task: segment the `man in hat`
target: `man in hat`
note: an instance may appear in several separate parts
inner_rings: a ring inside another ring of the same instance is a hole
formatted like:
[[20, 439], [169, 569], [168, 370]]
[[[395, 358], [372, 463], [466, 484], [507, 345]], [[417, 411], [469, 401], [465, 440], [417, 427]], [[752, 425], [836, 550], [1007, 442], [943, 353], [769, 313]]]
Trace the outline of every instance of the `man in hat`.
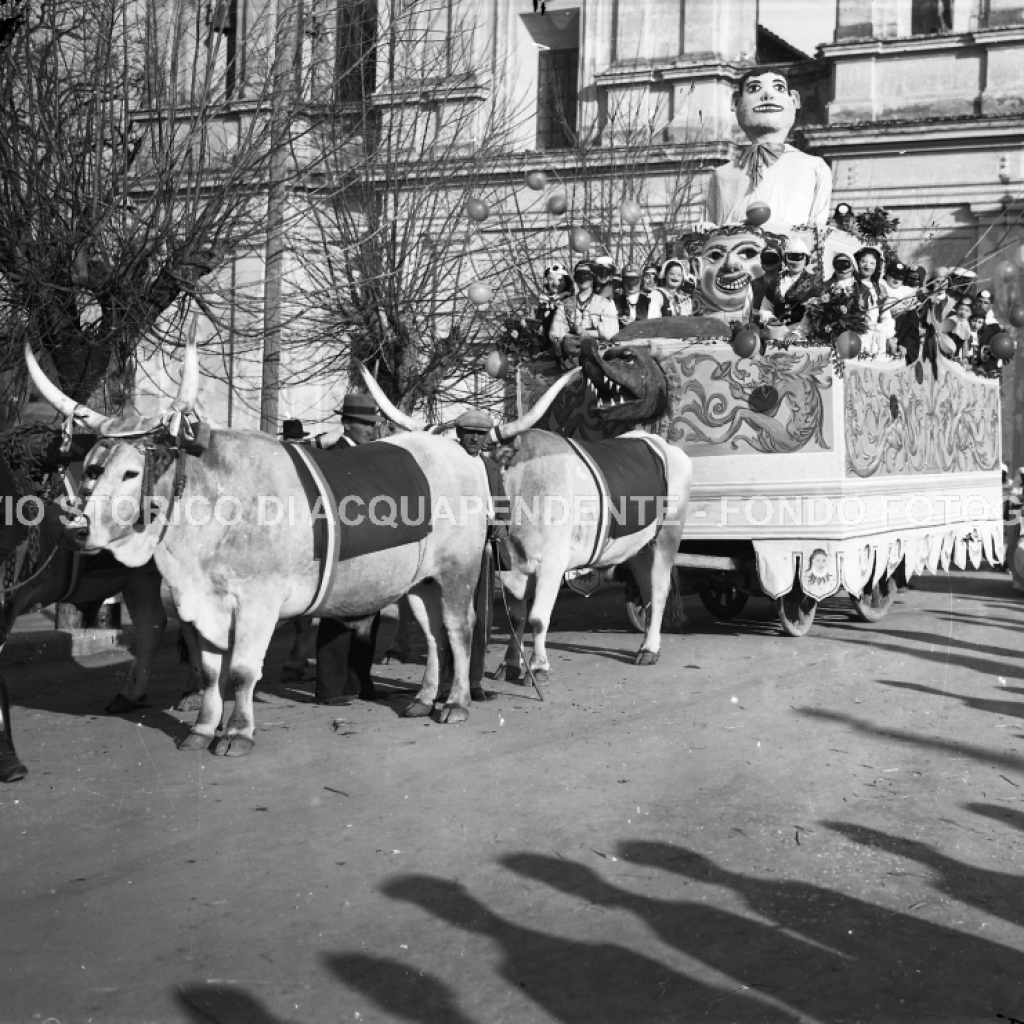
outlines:
[[315, 447], [326, 449], [337, 447], [348, 447], [366, 444], [376, 439], [378, 427], [383, 421], [372, 395], [351, 393], [345, 395], [342, 406], [334, 411], [341, 415], [341, 429], [326, 432], [315, 437], [313, 443]]
[[[380, 620], [380, 612], [350, 624], [327, 618], [321, 618], [316, 641], [316, 680], [314, 702], [332, 706], [352, 703], [357, 697], [368, 700], [377, 696], [371, 674]], [[316, 446], [322, 448], [357, 447], [376, 440], [378, 426], [382, 421], [376, 404], [371, 395], [350, 393], [346, 395], [340, 410], [343, 433], [335, 431], [320, 435], [313, 440]]]
[[305, 438], [310, 436], [309, 432], [305, 431], [301, 419], [286, 419], [283, 424], [281, 435], [282, 442], [297, 443], [304, 443]]
[[998, 321], [993, 311], [993, 294], [988, 288], [979, 290], [973, 304], [981, 309], [984, 314], [986, 325], [998, 324]]
[[638, 267], [629, 265], [623, 268], [622, 275], [623, 290], [614, 297], [620, 325], [624, 326], [635, 321], [660, 316], [660, 308], [652, 309], [652, 299], [650, 294], [645, 294], [641, 289], [641, 272]]
[[608, 255], [601, 255], [592, 261], [596, 280], [594, 290], [598, 295], [613, 301], [615, 292], [615, 276], [616, 270], [613, 258]]
[[[821, 287], [809, 270], [810, 254], [808, 246], [796, 235], [787, 236], [778, 271], [772, 272], [767, 268], [764, 277], [753, 282], [753, 308], [755, 312], [770, 307], [773, 318], [786, 326], [798, 324], [803, 320], [806, 310], [806, 303], [820, 293]], [[765, 256], [773, 250], [766, 249], [761, 255], [762, 265], [765, 266]], [[772, 261], [769, 257], [768, 263], [770, 269]]]
[[[482, 686], [485, 668], [485, 658], [493, 620], [494, 576], [491, 549], [491, 544], [486, 544], [482, 559], [481, 573], [474, 598], [474, 606], [478, 622], [483, 624], [483, 629], [474, 629], [471, 653], [469, 675], [471, 698], [475, 700], [490, 699]], [[456, 433], [459, 443], [470, 456], [480, 459], [485, 469], [492, 498], [502, 499], [505, 495], [500, 469], [495, 462], [482, 452], [493, 425], [491, 417], [481, 410], [467, 410], [455, 421]]]

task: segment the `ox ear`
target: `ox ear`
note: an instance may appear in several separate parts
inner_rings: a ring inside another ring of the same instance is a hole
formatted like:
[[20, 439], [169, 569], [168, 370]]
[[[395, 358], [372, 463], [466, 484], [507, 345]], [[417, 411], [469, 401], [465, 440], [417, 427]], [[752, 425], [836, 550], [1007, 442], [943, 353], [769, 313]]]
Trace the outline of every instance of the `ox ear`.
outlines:
[[357, 365], [369, 392], [373, 397], [384, 416], [392, 422], [410, 431], [424, 431], [428, 428], [426, 422], [418, 420], [402, 412], [394, 406], [384, 393], [375, 379], [362, 362], [357, 360]]
[[98, 434], [102, 434], [110, 419], [84, 405], [80, 405], [64, 393], [52, 382], [39, 365], [32, 351], [30, 343], [26, 342], [24, 350], [24, 356], [29, 374], [35, 386], [42, 398], [62, 415], [76, 419]]

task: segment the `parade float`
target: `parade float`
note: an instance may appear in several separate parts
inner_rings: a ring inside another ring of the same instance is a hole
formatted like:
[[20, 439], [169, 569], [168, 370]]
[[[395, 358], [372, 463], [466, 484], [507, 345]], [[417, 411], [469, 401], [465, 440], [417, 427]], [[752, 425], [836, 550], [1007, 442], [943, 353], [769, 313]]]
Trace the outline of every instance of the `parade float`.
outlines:
[[[711, 613], [724, 620], [739, 614], [751, 594], [768, 596], [787, 635], [801, 636], [811, 627], [818, 603], [845, 590], [861, 620], [875, 622], [887, 613], [901, 584], [917, 573], [1003, 562], [999, 381], [983, 378], [943, 356], [942, 332], [950, 326], [922, 312], [933, 296], [956, 283], [942, 277], [902, 303], [921, 339], [916, 358], [880, 342], [877, 310], [870, 322], [850, 299], [853, 267], [865, 241], [828, 219], [832, 179], [824, 163], [785, 144], [799, 102], [779, 73], [754, 73], [740, 81], [734, 103], [740, 126], [752, 144], [713, 174], [706, 210], [708, 221], [674, 246], [692, 274], [695, 316], [638, 320], [623, 327], [610, 346], [585, 342], [570, 360], [562, 353], [521, 363], [517, 377], [519, 412], [527, 411], [577, 357], [584, 374], [560, 395], [541, 425], [570, 438], [597, 440], [641, 429], [659, 434], [694, 460], [694, 483], [676, 563], [679, 592], [698, 594]], [[800, 281], [816, 283], [799, 309], [783, 302], [781, 320], [762, 316], [768, 250], [808, 254]], [[627, 580], [627, 603], [634, 626], [642, 627], [644, 608]]]

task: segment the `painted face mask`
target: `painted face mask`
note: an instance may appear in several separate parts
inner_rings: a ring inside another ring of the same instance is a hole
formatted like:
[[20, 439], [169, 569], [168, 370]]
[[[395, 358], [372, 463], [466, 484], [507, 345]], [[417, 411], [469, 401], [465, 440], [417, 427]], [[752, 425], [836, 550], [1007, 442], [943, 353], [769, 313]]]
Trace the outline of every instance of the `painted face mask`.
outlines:
[[767, 72], [761, 75], [749, 78], [743, 85], [734, 102], [735, 113], [740, 127], [748, 138], [753, 140], [767, 133], [781, 132], [787, 135], [793, 127], [799, 102], [795, 93], [791, 92], [785, 78], [776, 73]]
[[744, 310], [765, 243], [764, 239], [753, 233], [744, 232], [730, 235], [712, 233], [705, 242], [698, 257], [699, 269], [699, 289], [706, 308], [711, 311], [739, 314]]

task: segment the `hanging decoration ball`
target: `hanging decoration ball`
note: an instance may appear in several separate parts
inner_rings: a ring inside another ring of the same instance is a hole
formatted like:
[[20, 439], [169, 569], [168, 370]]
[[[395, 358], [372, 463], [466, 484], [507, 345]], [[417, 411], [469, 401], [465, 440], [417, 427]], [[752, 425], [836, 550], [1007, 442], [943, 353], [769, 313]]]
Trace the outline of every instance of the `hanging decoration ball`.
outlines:
[[581, 254], [587, 252], [591, 245], [592, 239], [590, 233], [585, 228], [575, 227], [570, 230], [569, 237], [569, 244], [573, 251]]
[[989, 345], [992, 355], [996, 358], [1005, 361], [1012, 359], [1015, 352], [1015, 341], [1010, 335], [1004, 332], [1001, 332], [990, 339]]
[[1014, 281], [1018, 273], [1018, 269], [1015, 264], [1008, 260], [1003, 260], [998, 263], [995, 269], [996, 278], [1004, 282]]
[[492, 295], [492, 290], [487, 284], [478, 281], [471, 284], [468, 289], [468, 294], [471, 301], [478, 306], [485, 305], [490, 302]]
[[634, 225], [641, 220], [643, 211], [639, 203], [633, 200], [626, 200], [621, 204], [620, 211], [620, 215], [623, 222], [630, 225]]
[[548, 210], [552, 215], [559, 216], [565, 213], [568, 207], [568, 202], [566, 196], [561, 193], [555, 193], [549, 197], [547, 204]]
[[482, 200], [473, 196], [466, 202], [466, 212], [470, 219], [476, 222], [482, 222], [486, 220], [490, 213], [488, 205]]
[[852, 331], [844, 331], [836, 338], [835, 345], [836, 351], [839, 356], [844, 359], [850, 359], [855, 357], [860, 354], [862, 344], [860, 336], [856, 333]]
[[544, 171], [536, 170], [532, 170], [527, 173], [526, 178], [526, 183], [529, 188], [536, 191], [542, 191], [547, 185], [547, 176]]
[[754, 226], [761, 226], [771, 219], [772, 212], [770, 206], [766, 203], [762, 201], [755, 201], [748, 206], [746, 212], [746, 222]]
[[504, 353], [496, 349], [489, 354], [484, 365], [485, 372], [491, 377], [495, 379], [503, 379], [508, 376], [509, 368], [509, 363], [507, 358]]
[[738, 357], [743, 358], [749, 358], [757, 351], [760, 345], [760, 337], [755, 331], [748, 329], [743, 329], [736, 333], [731, 342], [731, 346]]
[[1024, 304], [1019, 303], [1012, 306], [1008, 313], [1008, 318], [1010, 325], [1016, 328], [1024, 327]]
[[935, 272], [935, 276], [940, 279], [944, 279], [949, 277], [951, 272], [950, 268], [947, 266], [939, 266]]

